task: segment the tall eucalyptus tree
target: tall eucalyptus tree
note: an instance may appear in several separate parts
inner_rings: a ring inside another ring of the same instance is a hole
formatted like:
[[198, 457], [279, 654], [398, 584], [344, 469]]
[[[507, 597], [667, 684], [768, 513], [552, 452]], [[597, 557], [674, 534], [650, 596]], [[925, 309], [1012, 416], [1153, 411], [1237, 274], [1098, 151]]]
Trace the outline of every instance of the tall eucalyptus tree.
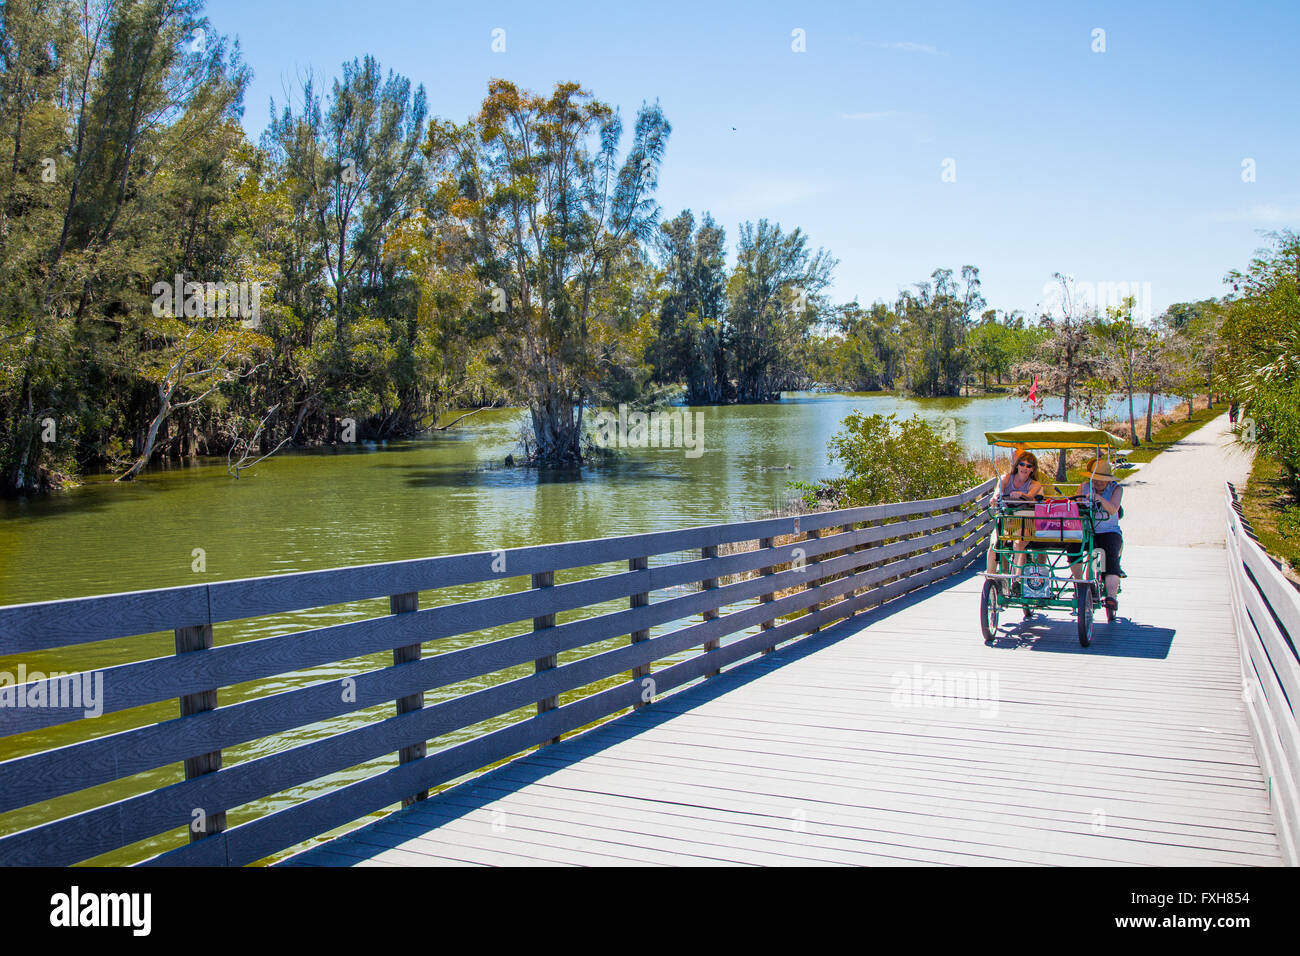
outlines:
[[619, 113], [574, 83], [559, 83], [549, 96], [533, 94], [500, 79], [493, 80], [478, 115], [463, 125], [436, 120], [430, 124], [428, 154], [441, 173], [439, 191], [477, 251], [477, 273], [483, 284], [481, 312], [495, 324], [498, 354], [495, 366], [497, 381], [528, 406], [532, 431], [527, 441], [532, 462], [544, 466], [572, 466], [582, 461], [583, 411], [599, 401], [610, 380], [620, 380], [627, 364], [639, 364], [647, 335], [639, 309], [612, 308], [614, 302], [638, 302], [637, 295], [609, 296], [609, 286], [628, 280], [624, 271], [643, 259], [638, 246], [652, 237], [659, 211], [652, 195], [671, 127], [657, 104], [638, 110], [631, 147], [620, 162], [619, 147], [623, 126]]

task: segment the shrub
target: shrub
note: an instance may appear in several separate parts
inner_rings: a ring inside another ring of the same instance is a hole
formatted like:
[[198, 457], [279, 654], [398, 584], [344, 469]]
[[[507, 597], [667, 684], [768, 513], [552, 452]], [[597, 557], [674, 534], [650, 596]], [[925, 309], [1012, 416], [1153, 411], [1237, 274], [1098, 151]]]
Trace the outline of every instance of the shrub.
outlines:
[[979, 482], [979, 477], [974, 464], [957, 441], [944, 439], [929, 422], [918, 416], [899, 421], [896, 415], [867, 415], [853, 411], [842, 422], [843, 430], [832, 438], [829, 445], [829, 461], [843, 463], [845, 476], [816, 483], [794, 483], [804, 493], [803, 499], [811, 508], [826, 503], [838, 508], [934, 498], [960, 493]]

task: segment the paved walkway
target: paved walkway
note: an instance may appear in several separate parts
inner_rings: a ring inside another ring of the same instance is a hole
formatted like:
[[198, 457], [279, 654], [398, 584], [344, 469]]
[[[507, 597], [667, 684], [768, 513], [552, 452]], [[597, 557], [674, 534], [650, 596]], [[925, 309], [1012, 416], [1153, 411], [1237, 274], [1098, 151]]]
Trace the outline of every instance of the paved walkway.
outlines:
[[1243, 488], [1251, 467], [1252, 455], [1235, 443], [1225, 412], [1158, 456], [1124, 481], [1124, 517], [1122, 527], [1126, 546], [1225, 547], [1224, 482], [1229, 481]]

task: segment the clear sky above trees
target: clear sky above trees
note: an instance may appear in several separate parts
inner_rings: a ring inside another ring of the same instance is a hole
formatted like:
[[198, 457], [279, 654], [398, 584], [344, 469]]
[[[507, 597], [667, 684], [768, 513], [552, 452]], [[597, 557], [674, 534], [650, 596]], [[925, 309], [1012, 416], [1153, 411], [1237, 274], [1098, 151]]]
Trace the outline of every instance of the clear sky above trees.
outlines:
[[[206, 9], [216, 31], [237, 35], [253, 73], [243, 122], [255, 140], [267, 123], [267, 104], [309, 70], [333, 78], [343, 62], [366, 52], [428, 89], [430, 114], [462, 120], [476, 109], [494, 75], [537, 90], [574, 78], [631, 117], [644, 98], [658, 99], [675, 126], [657, 197], [666, 210], [708, 209], [727, 230], [733, 264], [738, 222], [765, 217], [798, 224], [841, 261], [828, 294], [835, 300], [886, 300], [940, 262], [978, 262], [988, 301], [1033, 313], [1053, 272], [1063, 269], [1085, 282], [1150, 282], [1153, 314], [1172, 303], [1220, 295], [1226, 264], [1242, 262], [1261, 244], [1258, 231], [1300, 224], [1300, 129], [1289, 122], [1300, 77], [1293, 46], [1300, 29], [1300, 4], [1273, 1], [1241, 7], [1204, 3], [1096, 3], [1091, 5], [926, 3], [867, 8], [855, 3], [608, 5], [595, 17], [587, 5], [502, 3], [485, 8], [404, 1], [363, 5], [335, 0], [214, 0]], [[944, 159], [955, 159], [956, 182], [941, 181]], [[492, 52], [495, 28], [504, 29], [505, 52]], [[1254, 182], [1242, 182], [1245, 159], [1254, 159]], [[1096, 28], [1105, 30], [1105, 51], [1094, 53]], [[804, 53], [793, 52], [795, 29], [803, 30]]]

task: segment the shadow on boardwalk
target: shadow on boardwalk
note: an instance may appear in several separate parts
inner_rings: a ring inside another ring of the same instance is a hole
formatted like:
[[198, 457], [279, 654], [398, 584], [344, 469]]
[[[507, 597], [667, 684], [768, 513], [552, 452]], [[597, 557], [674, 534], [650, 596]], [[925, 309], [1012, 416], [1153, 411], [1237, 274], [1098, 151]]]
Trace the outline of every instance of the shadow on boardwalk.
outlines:
[[[1003, 615], [1001, 632], [991, 647], [997, 649], [1024, 649], [1049, 653], [1160, 659], [1167, 658], [1176, 632], [1172, 629], [1131, 621], [1121, 613], [1115, 622], [1107, 624], [1103, 611], [1095, 617], [1092, 647], [1084, 648], [1077, 642], [1077, 622], [1063, 611], [1039, 612], [1031, 620], [1020, 620], [1020, 609], [1013, 609]], [[1099, 640], [1103, 635], [1109, 640]]]
[[1073, 618], [1049, 611], [1027, 623], [1006, 614], [996, 646], [984, 646], [977, 621], [981, 576], [969, 570], [799, 641], [562, 743], [536, 751], [284, 862], [319, 866], [540, 865], [1273, 865], [1282, 862], [1266, 787], [1246, 727], [1230, 612], [1222, 600], [1223, 552], [1215, 548], [1126, 548], [1128, 571], [1117, 624], [1098, 619], [1090, 649], [1079, 647]]
[[[480, 812], [507, 793], [512, 793], [584, 761], [596, 753], [642, 735], [768, 675], [860, 633], [865, 626], [918, 605], [937, 594], [965, 584], [977, 575], [970, 569], [845, 620], [722, 673], [716, 678], [688, 687], [638, 711], [623, 716], [452, 787], [410, 807], [283, 861], [280, 865], [333, 866], [362, 864], [369, 858], [406, 844], [419, 831], [434, 833], [442, 824]], [[339, 855], [344, 848], [350, 856]], [[662, 706], [671, 701], [672, 709]]]

